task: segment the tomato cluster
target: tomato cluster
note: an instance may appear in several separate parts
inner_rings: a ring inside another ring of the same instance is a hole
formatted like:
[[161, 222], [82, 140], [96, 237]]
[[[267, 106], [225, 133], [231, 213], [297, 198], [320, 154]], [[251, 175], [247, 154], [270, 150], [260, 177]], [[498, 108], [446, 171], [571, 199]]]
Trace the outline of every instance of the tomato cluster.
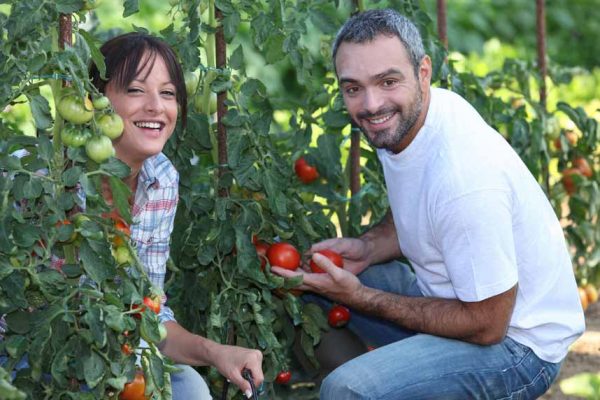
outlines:
[[110, 109], [110, 100], [105, 96], [100, 96], [91, 101], [87, 95], [83, 97], [68, 88], [57, 103], [57, 113], [67, 122], [60, 134], [61, 139], [66, 146], [75, 148], [85, 146], [85, 151], [89, 158], [98, 163], [102, 163], [114, 155], [114, 149], [111, 142], [122, 134], [124, 127], [123, 119]]
[[561, 181], [565, 190], [568, 195], [573, 195], [577, 190], [577, 185], [579, 181], [585, 178], [592, 178], [593, 174], [593, 171], [588, 162], [585, 158], [581, 157], [575, 157], [572, 162], [572, 167], [564, 169], [562, 172], [562, 176]]

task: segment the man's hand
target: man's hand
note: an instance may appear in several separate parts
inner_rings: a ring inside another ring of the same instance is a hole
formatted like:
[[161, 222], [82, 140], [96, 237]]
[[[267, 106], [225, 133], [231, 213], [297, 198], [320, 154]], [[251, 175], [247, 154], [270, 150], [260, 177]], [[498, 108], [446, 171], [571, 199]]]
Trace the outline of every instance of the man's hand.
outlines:
[[260, 386], [264, 379], [263, 371], [261, 366], [263, 357], [261, 352], [257, 350], [253, 350], [235, 346], [222, 345], [218, 347], [219, 356], [214, 359], [214, 366], [218, 369], [221, 374], [241, 389], [244, 394], [249, 398], [252, 392], [250, 384], [242, 375], [242, 371], [246, 369], [250, 370], [253, 379], [256, 386]]
[[303, 270], [292, 271], [275, 266], [271, 266], [271, 271], [286, 278], [290, 278], [301, 275], [303, 276], [303, 284], [297, 287], [299, 289], [312, 291], [325, 296], [334, 301], [344, 303], [348, 301], [350, 297], [358, 293], [361, 289], [362, 285], [356, 276], [351, 272], [347, 270], [345, 265], [343, 269], [336, 266], [326, 257], [320, 254], [316, 253], [312, 257], [313, 261], [326, 273], [310, 273]]
[[313, 245], [310, 250], [310, 253], [313, 254], [319, 251], [327, 249], [331, 250], [339, 254], [343, 257], [344, 265], [344, 269], [356, 275], [360, 273], [370, 265], [369, 256], [367, 245], [363, 240], [356, 238], [334, 238], [322, 241]]

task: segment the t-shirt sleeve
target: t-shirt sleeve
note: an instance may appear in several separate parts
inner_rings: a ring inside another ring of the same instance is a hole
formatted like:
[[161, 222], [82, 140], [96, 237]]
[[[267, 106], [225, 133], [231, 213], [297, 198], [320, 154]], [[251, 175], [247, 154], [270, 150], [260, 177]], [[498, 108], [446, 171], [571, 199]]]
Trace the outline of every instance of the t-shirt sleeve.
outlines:
[[460, 300], [469, 302], [482, 300], [504, 292], [517, 284], [518, 275], [512, 223], [512, 200], [509, 191], [497, 189], [482, 189], [463, 194], [445, 202], [438, 207], [433, 219], [433, 230], [451, 281], [457, 296]]

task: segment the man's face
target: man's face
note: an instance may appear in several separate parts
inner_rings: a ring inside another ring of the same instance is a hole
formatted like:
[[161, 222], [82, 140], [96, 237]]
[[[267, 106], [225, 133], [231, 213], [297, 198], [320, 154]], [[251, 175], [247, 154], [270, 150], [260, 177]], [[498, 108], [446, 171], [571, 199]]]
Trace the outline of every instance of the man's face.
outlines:
[[339, 46], [335, 61], [340, 86], [348, 112], [353, 120], [361, 129], [371, 144], [375, 147], [389, 150], [397, 154], [408, 146], [424, 122], [429, 93], [429, 81], [431, 74], [430, 59], [425, 57], [418, 70], [419, 77], [416, 76], [408, 54], [402, 42], [396, 37], [379, 35], [373, 41], [364, 43], [354, 43], [344, 42]]

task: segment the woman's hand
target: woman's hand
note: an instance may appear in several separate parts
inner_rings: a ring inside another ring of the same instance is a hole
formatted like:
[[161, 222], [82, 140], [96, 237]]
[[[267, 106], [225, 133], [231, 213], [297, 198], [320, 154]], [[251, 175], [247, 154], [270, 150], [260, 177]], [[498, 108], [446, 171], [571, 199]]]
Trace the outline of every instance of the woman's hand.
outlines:
[[235, 346], [223, 345], [219, 345], [216, 349], [218, 355], [214, 359], [214, 365], [224, 377], [240, 388], [249, 399], [252, 392], [250, 383], [243, 378], [242, 373], [244, 369], [250, 370], [256, 388], [261, 385], [264, 379], [262, 368], [262, 353], [258, 350], [253, 350]]

